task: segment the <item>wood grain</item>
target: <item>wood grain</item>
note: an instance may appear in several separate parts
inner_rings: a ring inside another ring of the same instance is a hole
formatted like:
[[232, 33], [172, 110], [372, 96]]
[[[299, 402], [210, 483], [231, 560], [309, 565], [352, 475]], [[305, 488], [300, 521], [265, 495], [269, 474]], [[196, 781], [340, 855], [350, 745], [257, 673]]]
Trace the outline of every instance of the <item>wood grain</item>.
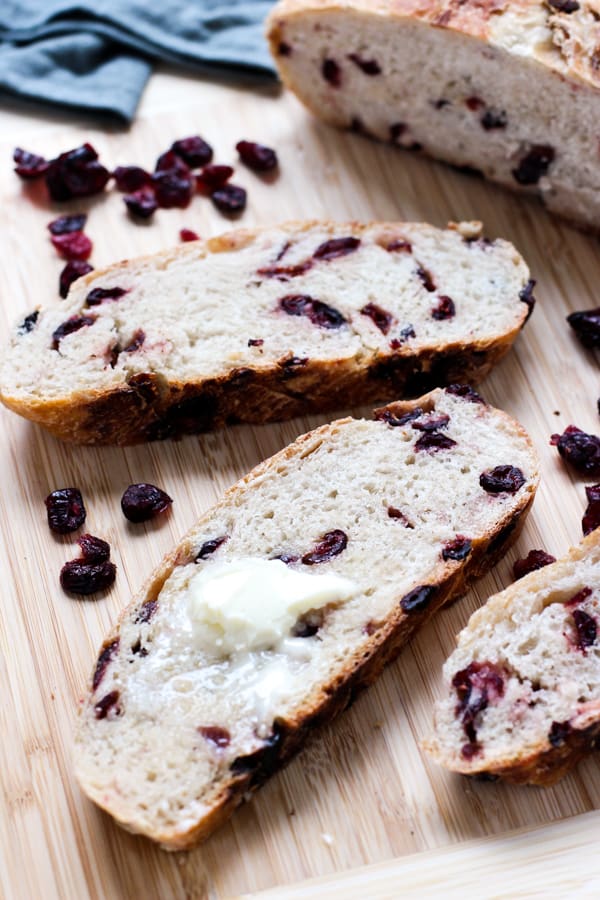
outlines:
[[[533, 436], [542, 459], [542, 485], [519, 545], [467, 597], [441, 615], [338, 722], [320, 732], [300, 757], [270, 783], [204, 846], [189, 854], [167, 855], [145, 840], [124, 833], [82, 797], [71, 775], [72, 730], [77, 704], [105, 629], [169, 547], [237, 476], [327, 417], [305, 418], [275, 426], [234, 428], [217, 434], [126, 449], [69, 448], [5, 410], [0, 410], [0, 459], [2, 464], [0, 570], [3, 574], [0, 659], [3, 690], [0, 774], [3, 790], [0, 884], [6, 898], [216, 898], [267, 889], [317, 876], [331, 876], [336, 885], [336, 873], [384, 862], [403, 879], [402, 857], [428, 851], [423, 860], [434, 883], [444, 884], [444, 860], [454, 859], [457, 873], [472, 858], [459, 845], [517, 828], [531, 829], [599, 809], [600, 773], [593, 757], [556, 787], [547, 790], [472, 783], [441, 771], [422, 756], [417, 743], [429, 733], [442, 662], [454, 646], [454, 636], [485, 597], [509, 583], [513, 558], [537, 546], [559, 555], [580, 538], [584, 485], [566, 471], [547, 440], [569, 423], [598, 431], [596, 400], [600, 393], [596, 356], [578, 345], [565, 322], [567, 312], [598, 305], [599, 243], [548, 217], [539, 206], [415, 156], [334, 131], [311, 120], [292, 97], [204, 83], [162, 72], [153, 79], [136, 124], [129, 130], [105, 128], [62, 114], [8, 108], [1, 114], [0, 229], [3, 264], [0, 268], [0, 337], [38, 303], [54, 299], [60, 265], [49, 243], [45, 225], [56, 214], [40, 189], [24, 187], [11, 172], [10, 153], [15, 143], [48, 155], [90, 139], [108, 165], [135, 163], [147, 166], [176, 138], [199, 131], [215, 146], [217, 162], [235, 161], [234, 143], [242, 137], [275, 145], [281, 157], [281, 175], [273, 185], [240, 168], [234, 179], [249, 189], [249, 206], [240, 223], [250, 225], [306, 217], [427, 220], [442, 226], [450, 219], [482, 218], [488, 235], [510, 238], [528, 260], [537, 283], [538, 308], [514, 349], [483, 387], [484, 396], [520, 419]], [[198, 198], [188, 210], [159, 211], [151, 226], [131, 225], [116, 192], [62, 209], [87, 209], [96, 266], [176, 243], [182, 225], [209, 237], [229, 226], [206, 199]], [[99, 601], [69, 599], [59, 589], [57, 573], [76, 548], [72, 539], [50, 536], [42, 500], [51, 489], [73, 484], [83, 489], [88, 509], [87, 529], [111, 541], [119, 572], [116, 587]], [[130, 527], [119, 512], [120, 493], [132, 481], [154, 481], [174, 496], [173, 513], [159, 525]], [[582, 864], [576, 841], [600, 821], [594, 814], [568, 823], [574, 863]], [[542, 855], [537, 870], [545, 878]]]

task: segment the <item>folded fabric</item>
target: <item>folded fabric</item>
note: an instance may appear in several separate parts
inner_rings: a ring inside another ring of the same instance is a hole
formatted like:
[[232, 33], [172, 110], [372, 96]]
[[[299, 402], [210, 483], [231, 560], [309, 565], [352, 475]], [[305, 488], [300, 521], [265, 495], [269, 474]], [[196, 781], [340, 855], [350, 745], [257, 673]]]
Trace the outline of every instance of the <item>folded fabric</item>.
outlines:
[[274, 71], [263, 35], [263, 23], [273, 0], [163, 0], [158, 4], [140, 0], [79, 0], [0, 0], [0, 89], [22, 97], [117, 115], [129, 121], [133, 118], [140, 97], [155, 60], [165, 61], [203, 72], [218, 72], [219, 77], [242, 72], [273, 77]]

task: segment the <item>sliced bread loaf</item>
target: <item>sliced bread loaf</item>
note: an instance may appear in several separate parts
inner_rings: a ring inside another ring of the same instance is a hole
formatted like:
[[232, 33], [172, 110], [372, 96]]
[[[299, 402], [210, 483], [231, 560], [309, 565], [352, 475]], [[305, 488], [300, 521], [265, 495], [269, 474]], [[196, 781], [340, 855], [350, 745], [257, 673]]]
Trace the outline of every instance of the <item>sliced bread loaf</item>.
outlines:
[[593, 748], [600, 733], [600, 646], [597, 637], [600, 608], [600, 528], [596, 530], [560, 560], [526, 576], [492, 598], [472, 616], [458, 639], [458, 646], [443, 668], [447, 695], [437, 704], [435, 735], [425, 746], [436, 760], [451, 770], [471, 775], [482, 774], [519, 783], [553, 784]]
[[348, 706], [359, 689], [372, 682], [411, 634], [444, 604], [463, 594], [470, 582], [491, 567], [516, 536], [538, 485], [537, 459], [528, 436], [513, 419], [484, 403], [471, 388], [452, 386], [410, 402], [399, 402], [376, 411], [375, 421], [345, 418], [305, 435], [244, 477], [204, 516], [153, 575], [104, 642], [81, 711], [75, 749], [76, 774], [85, 792], [126, 828], [143, 833], [171, 849], [186, 848], [203, 839], [228, 818], [248, 790], [259, 785], [297, 750], [310, 730]]
[[408, 149], [420, 150], [460, 167], [480, 170], [485, 176], [517, 190], [539, 194], [548, 209], [589, 228], [600, 229], [600, 164], [597, 123], [600, 117], [600, 24], [597, 3], [590, 0], [528, 0], [520, 3], [434, 0], [282, 0], [271, 13], [268, 30], [271, 47], [283, 80], [315, 114], [338, 126], [348, 127]]
[[528, 268], [510, 243], [481, 239], [479, 224], [468, 223], [445, 230], [417, 224], [342, 224], [313, 222], [253, 231], [237, 230], [206, 242], [193, 242], [154, 256], [123, 262], [76, 281], [67, 300], [29, 314], [15, 331], [0, 370], [0, 398], [11, 409], [39, 423], [61, 438], [84, 443], [127, 443], [201, 431], [233, 422], [266, 422], [302, 413], [419, 394], [439, 384], [479, 379], [504, 355], [525, 321], [533, 303]]

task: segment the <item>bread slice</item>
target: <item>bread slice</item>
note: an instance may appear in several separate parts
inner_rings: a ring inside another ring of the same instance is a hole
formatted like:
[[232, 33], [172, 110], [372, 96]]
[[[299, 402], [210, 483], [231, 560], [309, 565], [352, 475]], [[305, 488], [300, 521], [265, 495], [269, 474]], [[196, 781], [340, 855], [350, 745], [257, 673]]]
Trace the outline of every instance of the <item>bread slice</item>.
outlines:
[[504, 355], [525, 321], [533, 303], [528, 268], [510, 243], [481, 239], [479, 223], [465, 223], [445, 231], [421, 224], [383, 223], [369, 225], [313, 222], [289, 224], [261, 230], [237, 230], [205, 242], [194, 242], [138, 260], [122, 262], [76, 281], [66, 301], [32, 312], [15, 331], [0, 370], [0, 397], [8, 407], [48, 428], [57, 437], [82, 443], [126, 443], [196, 432], [234, 422], [267, 422], [303, 413], [416, 395], [437, 385], [481, 378]]
[[522, 3], [391, 0], [283, 0], [272, 10], [268, 27], [270, 45], [284, 83], [317, 115], [336, 126], [347, 127], [411, 150], [420, 150], [456, 166], [477, 169], [487, 177], [517, 190], [538, 194], [549, 210], [595, 231], [600, 227], [600, 164], [597, 123], [600, 118], [600, 27], [597, 4], [588, 0]]
[[[163, 562], [104, 641], [80, 715], [75, 751], [76, 774], [85, 792], [127, 829], [145, 834], [170, 849], [187, 848], [207, 837], [245, 797], [295, 752], [312, 729], [348, 706], [361, 688], [372, 682], [415, 630], [497, 561], [518, 533], [538, 484], [538, 462], [529, 437], [513, 419], [484, 403], [471, 388], [438, 389], [414, 402], [397, 402], [377, 411], [375, 420], [345, 418], [312, 431], [258, 467], [228, 491]], [[332, 576], [349, 580], [354, 590], [345, 602], [321, 602], [297, 615], [295, 605], [283, 626], [271, 590], [259, 590], [253, 615], [269, 609], [262, 631], [276, 630], [258, 645], [239, 643], [238, 621], [222, 631], [214, 621], [190, 614], [200, 581], [248, 564], [249, 560], [307, 577], [311, 587]], [[505, 477], [509, 491], [490, 492], [490, 478]]]
[[445, 696], [436, 707], [435, 735], [425, 746], [437, 761], [451, 770], [470, 775], [484, 774], [518, 783], [553, 784], [593, 748], [600, 733], [600, 646], [597, 635], [600, 607], [600, 529], [595, 530], [562, 559], [520, 579], [504, 591], [490, 598], [484, 607], [475, 612], [458, 638], [458, 647], [444, 665]]

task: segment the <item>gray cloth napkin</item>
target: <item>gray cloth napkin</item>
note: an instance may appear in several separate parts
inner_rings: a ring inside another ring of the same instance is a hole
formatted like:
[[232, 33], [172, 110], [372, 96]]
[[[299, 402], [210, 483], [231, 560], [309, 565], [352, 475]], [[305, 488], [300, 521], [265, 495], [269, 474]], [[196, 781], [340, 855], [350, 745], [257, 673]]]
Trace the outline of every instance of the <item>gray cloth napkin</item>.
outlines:
[[0, 0], [0, 90], [23, 97], [92, 111], [112, 113], [128, 121], [132, 119], [144, 86], [150, 75], [154, 61], [160, 60], [222, 77], [233, 71], [273, 77], [274, 69], [263, 34], [263, 22], [274, 0], [112, 0]]

